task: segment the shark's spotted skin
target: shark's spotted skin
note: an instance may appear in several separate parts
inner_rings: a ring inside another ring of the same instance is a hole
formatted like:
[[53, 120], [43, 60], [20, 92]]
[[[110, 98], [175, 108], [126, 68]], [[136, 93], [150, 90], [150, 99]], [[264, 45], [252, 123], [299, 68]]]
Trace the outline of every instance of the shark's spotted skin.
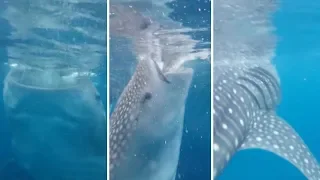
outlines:
[[109, 171], [111, 180], [171, 180], [175, 178], [179, 155], [184, 115], [185, 102], [193, 74], [191, 69], [184, 70], [180, 72], [162, 74], [161, 70], [153, 60], [144, 59], [139, 61], [135, 72], [128, 84], [121, 95], [110, 119], [111, 126], [109, 139], [110, 145], [110, 156]]
[[136, 124], [138, 120], [139, 108], [140, 104], [145, 100], [147, 100], [142, 97], [145, 96], [143, 87], [147, 81], [147, 76], [143, 75], [143, 73], [149, 74], [147, 69], [143, 64], [148, 62], [142, 61], [138, 66], [136, 71], [132, 79], [127, 86], [123, 93], [117, 106], [115, 110], [112, 114], [110, 120], [111, 118], [110, 147], [110, 168], [111, 172], [114, 168], [114, 166], [119, 166], [122, 153], [126, 150], [127, 142], [130, 139], [131, 133], [135, 128]]
[[214, 142], [213, 146], [214, 154], [214, 175], [218, 176], [227, 164], [234, 153], [239, 150], [254, 148], [266, 150], [274, 153], [294, 164], [308, 179], [315, 180], [320, 180], [320, 171], [318, 163], [302, 140], [292, 127], [275, 114], [275, 109], [280, 99], [280, 88], [279, 81], [276, 74], [270, 69], [257, 66], [250, 66], [239, 68], [230, 68], [222, 72], [220, 68], [216, 70], [220, 73], [214, 84]]
[[150, 18], [145, 17], [138, 11], [134, 9], [132, 5], [127, 4], [127, 5], [116, 3], [112, 3], [110, 7], [110, 23], [109, 25], [110, 29], [110, 33], [113, 35], [129, 37], [140, 36], [141, 33], [145, 30], [151, 25], [152, 21]]

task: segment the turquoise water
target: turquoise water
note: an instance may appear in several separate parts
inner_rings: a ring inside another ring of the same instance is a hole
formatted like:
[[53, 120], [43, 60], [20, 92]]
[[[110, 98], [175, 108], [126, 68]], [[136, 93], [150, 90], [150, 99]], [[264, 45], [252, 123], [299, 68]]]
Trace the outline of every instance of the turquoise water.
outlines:
[[[14, 70], [16, 63], [29, 65], [33, 68], [37, 69], [43, 65], [51, 66], [52, 65], [58, 68], [67, 68], [72, 73], [68, 67], [72, 67], [82, 72], [83, 68], [90, 72], [89, 75], [97, 73], [98, 76], [91, 77], [93, 83], [101, 96], [102, 103], [106, 106], [106, 55], [105, 51], [106, 13], [106, 5], [105, 1], [73, 4], [76, 2], [68, 2], [64, 4], [58, 1], [53, 2], [35, 1], [22, 2], [18, 1], [0, 1], [0, 54], [1, 64], [0, 69], [1, 85], [0, 92], [2, 98], [3, 92], [3, 79], [7, 74], [11, 66]], [[3, 105], [3, 99], [1, 99], [0, 120], [0, 180], [33, 180], [27, 171], [14, 163], [7, 164], [8, 160], [12, 157], [11, 148], [11, 136]], [[54, 117], [61, 115], [58, 106], [66, 107], [69, 102], [74, 102], [81, 99], [81, 95], [72, 100], [72, 95], [68, 97], [73, 101], [62, 102], [55, 97], [56, 106], [46, 107], [43, 111], [52, 113]], [[48, 100], [54, 98], [49, 96], [39, 99], [36, 97], [30, 101], [30, 107], [36, 106], [39, 101], [44, 103]], [[36, 76], [36, 78], [30, 78], [32, 82], [26, 82], [31, 84], [42, 80], [50, 82], [41, 85], [47, 86], [55, 76], [47, 79], [42, 76]], [[31, 124], [23, 130], [27, 130], [39, 127], [41, 123], [47, 120], [44, 116], [40, 121], [33, 121], [38, 123]], [[89, 108], [84, 108], [76, 113], [81, 117], [72, 117], [75, 121], [82, 119], [81, 113], [86, 113]], [[83, 103], [75, 103], [72, 107], [66, 108], [69, 114], [79, 106], [87, 104]], [[63, 127], [58, 132], [53, 130], [57, 138], [65, 132]], [[67, 144], [51, 148], [55, 150], [62, 149]], [[29, 108], [29, 102], [28, 104], [17, 111], [19, 112]], [[31, 137], [32, 131], [29, 137], [25, 140], [35, 140], [40, 137]], [[28, 88], [21, 88], [20, 94], [26, 92]], [[57, 139], [50, 138], [47, 142], [53, 143]], [[89, 120], [93, 121], [98, 116], [92, 115]], [[100, 105], [100, 118], [104, 112]], [[44, 113], [40, 111], [31, 121], [36, 119], [37, 115]], [[94, 101], [99, 102], [99, 96], [96, 96]], [[34, 160], [41, 156], [41, 150]], [[98, 110], [98, 105], [94, 104], [94, 109]], [[89, 96], [94, 95], [95, 91], [91, 91]], [[66, 121], [71, 120], [68, 117], [64, 116]], [[43, 136], [50, 134], [48, 130]], [[46, 126], [38, 128], [44, 130]], [[73, 137], [70, 134], [64, 137]], [[50, 164], [56, 159], [52, 158]], [[23, 97], [17, 100], [23, 101]], [[75, 153], [67, 156], [72, 157]], [[77, 144], [76, 140], [71, 142]], [[104, 157], [102, 156], [101, 160], [104, 161]], [[81, 134], [86, 134], [84, 130]], [[96, 11], [91, 12], [92, 8]], [[50, 167], [46, 170], [52, 170]], [[51, 123], [55, 123], [54, 119]], [[62, 139], [59, 143], [63, 143]], [[40, 65], [35, 67], [35, 64]], [[79, 174], [84, 171], [79, 171]]]
[[[211, 149], [210, 126], [211, 126], [210, 119], [211, 108], [210, 97], [211, 82], [210, 79], [210, 63], [198, 61], [191, 64], [195, 71], [193, 82], [190, 89], [188, 100], [186, 105], [185, 122], [185, 130], [182, 141], [180, 159], [178, 169], [178, 179], [190, 180], [195, 179], [210, 179], [211, 163], [210, 147]], [[210, 5], [211, 1], [207, 0], [201, 0], [197, 1], [191, 0], [180, 0], [175, 3], [174, 11], [171, 15], [172, 19], [182, 22], [184, 26], [195, 28], [210, 28], [211, 16], [211, 10]], [[209, 31], [193, 33], [193, 38], [210, 42], [211, 35]]]
[[[320, 159], [320, 135], [319, 131], [320, 123], [320, 114], [318, 109], [320, 100], [319, 91], [320, 93], [320, 52], [319, 34], [320, 30], [320, 3], [310, 0], [301, 1], [295, 0], [282, 0], [279, 8], [273, 17], [273, 22], [276, 28], [276, 34], [278, 38], [276, 49], [276, 55], [273, 60], [280, 77], [283, 96], [282, 101], [277, 111], [279, 115], [292, 125], [304, 140], [319, 161]], [[210, 73], [209, 63], [203, 62], [195, 62], [196, 75], [194, 79], [188, 100], [185, 123], [185, 131], [182, 144], [180, 161], [178, 171], [178, 175], [183, 179], [210, 179]], [[217, 178], [222, 180], [241, 179], [251, 180], [256, 179], [266, 180], [275, 179], [291, 179], [296, 180], [305, 179], [303, 175], [294, 167], [282, 159], [270, 153], [256, 150], [250, 150], [237, 153], [225, 170], [221, 177]], [[170, 17], [181, 22], [190, 27], [208, 27], [210, 22], [210, 12], [209, 7], [210, 1], [179, 0], [170, 6], [174, 8], [174, 11]], [[0, 31], [0, 58], [6, 63], [8, 56], [5, 48], [13, 43], [6, 38], [11, 30], [6, 21], [0, 19], [1, 28]], [[9, 133], [4, 120], [0, 122], [0, 147], [9, 147]], [[101, 72], [100, 76], [96, 78], [98, 90], [101, 92], [101, 99], [106, 100], [105, 94], [106, 88], [104, 85], [105, 80], [105, 72]], [[195, 39], [203, 39], [210, 41], [210, 31], [192, 34]], [[26, 174], [22, 171], [19, 178], [19, 170], [14, 167], [11, 170], [17, 175], [19, 180], [27, 180]], [[0, 160], [5, 158], [9, 152], [9, 148], [0, 148]], [[0, 118], [5, 120], [2, 104], [1, 105]], [[2, 79], [5, 74], [5, 66], [1, 70]], [[7, 180], [13, 180], [12, 176]]]
[[[181, 151], [177, 174], [177, 179], [210, 179], [210, 171], [211, 155], [210, 147], [211, 142], [210, 133], [210, 116], [211, 112], [210, 95], [210, 65], [208, 61], [199, 60], [186, 64], [194, 69], [194, 76], [187, 101], [185, 117], [184, 132], [181, 147]], [[211, 13], [210, 4], [211, 2], [207, 0], [201, 0], [197, 1], [191, 0], [179, 0], [168, 4], [173, 10], [169, 17], [174, 20], [180, 22], [186, 27], [195, 28], [210, 28]], [[112, 53], [116, 51], [117, 46], [110, 44], [111, 48], [111, 59], [115, 59], [110, 66], [113, 64], [117, 65], [117, 61], [121, 58], [122, 61], [126, 60], [130, 62], [130, 60], [134, 61], [132, 54], [127, 52], [127, 48], [121, 51], [121, 55]], [[205, 31], [188, 33], [195, 39], [205, 42], [210, 42], [211, 34], [209, 29]], [[111, 68], [110, 73], [120, 73], [114, 68]], [[128, 80], [128, 71], [123, 76]], [[206, 47], [207, 48], [211, 47], [209, 43]], [[123, 54], [126, 54], [125, 58], [121, 56]], [[117, 55], [122, 57], [116, 59]], [[115, 97], [111, 97], [112, 102]], [[114, 42], [112, 39], [110, 43]]]
[[[291, 124], [304, 140], [319, 162], [320, 158], [320, 135], [319, 131], [320, 123], [320, 119], [319, 106], [320, 98], [319, 94], [320, 90], [320, 53], [319, 55], [320, 45], [319, 41], [320, 33], [320, 14], [318, 10], [320, 9], [320, 3], [315, 1], [309, 0], [302, 1], [296, 0], [281, 0], [279, 9], [273, 16], [273, 22], [276, 28], [276, 35], [278, 39], [276, 50], [276, 54], [273, 60], [280, 77], [282, 92], [282, 101], [277, 110], [278, 114]], [[286, 179], [299, 180], [306, 179], [293, 165], [273, 154], [264, 151], [252, 150], [238, 152], [232, 160], [219, 179], [220, 180], [238, 179], [255, 180]]]

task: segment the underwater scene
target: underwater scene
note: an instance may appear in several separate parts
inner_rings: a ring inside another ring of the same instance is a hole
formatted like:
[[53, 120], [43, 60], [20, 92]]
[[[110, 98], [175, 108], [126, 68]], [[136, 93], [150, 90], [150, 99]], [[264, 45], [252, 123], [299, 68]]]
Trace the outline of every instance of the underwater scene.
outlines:
[[109, 135], [109, 180], [136, 180], [211, 179], [211, 69], [210, 57], [211, 43], [211, 1], [206, 0], [200, 1], [187, 0], [171, 1], [162, 1], [156, 0], [150, 1], [110, 0], [110, 21], [109, 25], [110, 35], [110, 61], [109, 65], [110, 69], [109, 100], [110, 104]]
[[[320, 4], [315, 1], [278, 0], [274, 1], [255, 0], [229, 1], [215, 0], [214, 5], [214, 69], [218, 69], [215, 74], [219, 72], [219, 65], [224, 72], [226, 67], [230, 67], [230, 60], [233, 71], [226, 76], [221, 76], [213, 83], [219, 87], [221, 82], [237, 78], [237, 83], [243, 91], [243, 94], [237, 93], [231, 104], [218, 102], [230, 98], [228, 93], [235, 95], [237, 88], [229, 83], [225, 87], [228, 92], [222, 93], [220, 99], [218, 92], [213, 104], [218, 107], [222, 104], [226, 107], [233, 110], [232, 114], [228, 110], [224, 113], [231, 115], [222, 115], [223, 111], [218, 109], [214, 118], [215, 122], [214, 150], [215, 166], [218, 175], [216, 179], [294, 179], [320, 179], [319, 161], [320, 157], [320, 136], [316, 129], [319, 125], [319, 114], [317, 109], [320, 69], [318, 50], [319, 15], [318, 11]], [[254, 107], [250, 108], [246, 102], [253, 102]], [[229, 121], [220, 120], [220, 117], [229, 117]]]
[[75, 179], [80, 180], [105, 179], [106, 175], [106, 100], [106, 19], [107, 5], [106, 1], [47, 1], [43, 0], [21, 1], [0, 1], [1, 71], [1, 124], [0, 176], [0, 180], [52, 180]]
[[319, 102], [320, 82], [319, 39], [320, 3], [309, 0], [172, 0], [42, 0], [22, 1], [0, 1], [0, 43], [2, 99], [0, 112], [0, 180], [187, 180], [192, 179], [207, 180], [211, 179], [224, 180], [243, 179], [280, 180], [284, 179], [301, 180], [320, 180], [320, 134], [317, 130], [320, 125]]

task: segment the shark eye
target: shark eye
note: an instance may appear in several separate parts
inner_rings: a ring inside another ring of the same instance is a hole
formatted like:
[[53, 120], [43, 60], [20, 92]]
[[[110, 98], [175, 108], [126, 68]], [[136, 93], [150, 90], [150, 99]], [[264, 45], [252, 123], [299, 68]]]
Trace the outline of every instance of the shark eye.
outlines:
[[146, 92], [144, 95], [143, 99], [143, 103], [147, 102], [146, 101], [151, 99], [152, 98], [152, 94], [150, 92]]
[[144, 20], [140, 26], [140, 29], [143, 30], [147, 29], [151, 24], [149, 21], [145, 20], [145, 22]]

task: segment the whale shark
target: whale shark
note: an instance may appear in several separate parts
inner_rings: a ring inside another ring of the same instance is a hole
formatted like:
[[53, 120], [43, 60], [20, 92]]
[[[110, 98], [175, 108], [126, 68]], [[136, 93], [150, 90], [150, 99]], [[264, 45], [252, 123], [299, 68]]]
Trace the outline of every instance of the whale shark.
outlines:
[[164, 73], [157, 63], [150, 58], [140, 58], [135, 71], [126, 87], [124, 89], [118, 100], [110, 117], [109, 140], [109, 172], [110, 180], [174, 180], [176, 176], [176, 171], [179, 158], [182, 133], [184, 119], [185, 103], [193, 75], [193, 70], [189, 68], [184, 68], [177, 71]]
[[280, 79], [271, 64], [266, 65], [245, 65], [237, 67], [223, 66], [214, 67], [214, 91], [213, 95], [214, 136], [213, 152], [214, 158], [214, 165], [213, 169], [214, 177], [218, 177], [236, 152], [249, 149], [260, 149], [271, 152], [277, 155], [291, 163], [297, 168], [310, 180], [320, 180], [320, 171], [319, 164], [297, 132], [283, 119], [276, 114], [276, 107], [281, 99]]
[[[5, 110], [11, 137], [11, 148], [12, 152], [7, 161], [0, 165], [0, 177], [11, 177], [10, 172], [5, 172], [12, 167], [17, 169], [22, 173], [35, 180], [53, 180], [57, 179], [64, 180], [70, 179], [85, 180], [95, 179], [100, 180], [105, 179], [106, 173], [106, 118], [105, 109], [99, 94], [92, 81], [88, 76], [81, 76], [70, 79], [71, 69], [50, 69], [24, 68], [11, 68], [4, 81], [3, 97]], [[15, 170], [10, 170], [15, 174]]]

